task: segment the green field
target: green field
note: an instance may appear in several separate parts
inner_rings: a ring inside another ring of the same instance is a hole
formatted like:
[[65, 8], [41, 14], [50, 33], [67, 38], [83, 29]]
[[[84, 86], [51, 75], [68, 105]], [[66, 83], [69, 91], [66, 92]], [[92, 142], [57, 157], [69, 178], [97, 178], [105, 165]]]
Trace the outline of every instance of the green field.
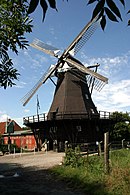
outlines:
[[75, 155], [73, 151], [67, 157], [64, 162], [65, 162], [64, 165], [55, 167], [52, 169], [53, 173], [57, 175], [60, 179], [67, 181], [68, 184], [72, 187], [81, 189], [82, 192], [83, 190], [86, 194], [93, 195], [130, 195], [130, 150], [124, 149], [120, 149], [122, 150], [114, 151], [110, 152], [110, 173], [105, 175], [104, 170], [104, 159], [103, 154], [100, 158], [100, 156], [92, 156], [84, 157], [80, 155]]

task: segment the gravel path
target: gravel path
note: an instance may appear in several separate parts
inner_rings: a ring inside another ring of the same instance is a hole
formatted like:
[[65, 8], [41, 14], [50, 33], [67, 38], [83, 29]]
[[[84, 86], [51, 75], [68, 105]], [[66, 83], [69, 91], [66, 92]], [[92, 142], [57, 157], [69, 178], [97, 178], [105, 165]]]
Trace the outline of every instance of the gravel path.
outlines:
[[2, 156], [0, 158], [0, 172], [4, 170], [11, 169], [18, 166], [27, 167], [35, 167], [35, 165], [37, 169], [47, 169], [59, 164], [62, 162], [64, 155], [64, 153], [57, 153], [50, 151], [49, 152], [45, 153], [47, 152], [30, 153], [14, 154]]
[[59, 166], [62, 162], [65, 154], [63, 153], [55, 153], [50, 151], [46, 153], [44, 152], [25, 154], [10, 155], [0, 156], [0, 193], [1, 195], [8, 194], [29, 194], [34, 195], [32, 194], [55, 195], [83, 195], [83, 193], [68, 187], [67, 183], [64, 182], [56, 178], [49, 170], [52, 167], [59, 164]]

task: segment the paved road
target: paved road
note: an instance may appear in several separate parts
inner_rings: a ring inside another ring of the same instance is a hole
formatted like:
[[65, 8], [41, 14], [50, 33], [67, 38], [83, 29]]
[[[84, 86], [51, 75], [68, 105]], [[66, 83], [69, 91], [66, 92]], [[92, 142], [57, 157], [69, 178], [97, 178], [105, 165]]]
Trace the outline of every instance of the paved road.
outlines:
[[34, 195], [32, 194], [38, 195], [36, 194], [51, 195], [83, 195], [83, 193], [77, 190], [68, 187], [67, 183], [64, 182], [56, 178], [48, 169], [54, 166], [62, 163], [63, 158], [65, 154], [63, 153], [58, 153], [50, 152], [50, 151], [46, 153], [41, 152], [37, 153], [25, 154], [10, 155], [0, 156], [0, 193], [1, 195], [8, 194], [6, 195], [17, 194], [29, 194]]

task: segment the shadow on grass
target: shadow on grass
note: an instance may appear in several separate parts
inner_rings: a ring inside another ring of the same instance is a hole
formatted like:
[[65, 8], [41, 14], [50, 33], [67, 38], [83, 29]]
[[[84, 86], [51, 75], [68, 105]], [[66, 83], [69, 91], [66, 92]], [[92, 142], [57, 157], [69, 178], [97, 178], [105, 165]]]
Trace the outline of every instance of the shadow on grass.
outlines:
[[[2, 195], [7, 194], [5, 195], [18, 194], [31, 194], [31, 195], [35, 194], [52, 195], [50, 194], [57, 195], [82, 195], [86, 194], [91, 195], [97, 194], [99, 195], [98, 191], [103, 192], [100, 194], [107, 195], [107, 192], [104, 191], [104, 186], [103, 186], [99, 183], [83, 184], [83, 186], [86, 185], [85, 191], [84, 193], [80, 184], [80, 188], [79, 189], [78, 182], [70, 181], [66, 179], [63, 180], [50, 169], [49, 170], [45, 169], [39, 169], [36, 167], [22, 167], [18, 164], [12, 163], [3, 163], [5, 164], [0, 164], [0, 194]], [[81, 183], [80, 180], [79, 183]]]

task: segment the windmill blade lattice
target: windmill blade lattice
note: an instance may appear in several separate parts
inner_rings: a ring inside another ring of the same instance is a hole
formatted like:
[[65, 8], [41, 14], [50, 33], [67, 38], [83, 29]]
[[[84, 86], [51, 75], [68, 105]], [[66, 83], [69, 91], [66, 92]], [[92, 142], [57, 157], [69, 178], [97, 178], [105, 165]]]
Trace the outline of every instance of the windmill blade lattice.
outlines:
[[55, 66], [48, 69], [43, 75], [40, 79], [34, 86], [21, 100], [23, 104], [24, 107], [32, 97], [40, 87], [42, 84], [46, 82], [46, 81], [52, 74], [56, 69], [56, 64]]
[[[84, 80], [82, 76], [79, 72], [73, 71], [73, 69], [71, 69], [70, 72], [75, 76], [81, 79], [82, 82], [87, 83], [88, 86], [90, 91], [90, 94], [92, 94], [93, 89], [94, 89], [100, 92], [105, 85], [105, 82], [94, 77], [88, 74], [86, 75], [86, 79]], [[86, 67], [89, 68], [91, 67], [92, 68], [97, 66], [98, 68], [99, 64], [97, 64], [92, 66]]]
[[64, 60], [69, 63], [71, 65], [75, 67], [81, 71], [82, 72], [90, 75], [100, 80], [105, 83], [108, 83], [108, 78], [105, 77], [101, 75], [100, 74], [93, 71], [84, 66], [83, 66], [72, 59], [71, 58], [68, 58]]
[[79, 34], [70, 45], [63, 54], [64, 55], [66, 55], [69, 51], [69, 53], [73, 53], [73, 55], [77, 54], [77, 53], [84, 45], [89, 39], [95, 31], [99, 25], [100, 21], [100, 18], [99, 20], [97, 15], [93, 20], [88, 23]]
[[104, 86], [106, 84], [104, 82], [96, 78], [91, 76], [92, 75], [87, 75], [86, 77], [87, 83], [91, 93], [92, 93], [93, 88], [98, 91], [100, 92]]
[[83, 35], [79, 41], [75, 44], [74, 51], [74, 55], [76, 55], [78, 51], [82, 48], [92, 35], [94, 33], [98, 26], [98, 23], [96, 22], [94, 23], [93, 23]]
[[31, 46], [44, 52], [45, 53], [49, 54], [53, 56], [57, 57], [57, 53], [61, 51], [60, 50], [50, 45], [44, 43], [38, 39], [34, 39], [32, 43], [30, 44]]

